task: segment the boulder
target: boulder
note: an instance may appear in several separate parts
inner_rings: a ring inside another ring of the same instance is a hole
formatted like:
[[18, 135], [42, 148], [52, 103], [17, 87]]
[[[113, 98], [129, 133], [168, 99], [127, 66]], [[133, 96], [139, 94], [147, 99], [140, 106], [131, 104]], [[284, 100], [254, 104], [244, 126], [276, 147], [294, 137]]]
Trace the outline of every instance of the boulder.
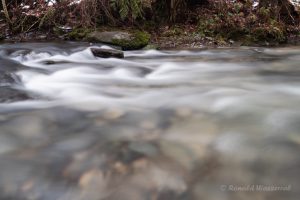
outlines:
[[8, 102], [12, 102], [31, 99], [31, 97], [24, 91], [13, 88], [13, 86], [20, 82], [19, 78], [14, 72], [21, 69], [25, 69], [26, 67], [20, 64], [15, 61], [6, 59], [0, 57], [0, 64], [1, 62], [0, 71], [0, 103]]
[[124, 53], [121, 51], [113, 49], [109, 49], [97, 48], [91, 48], [91, 51], [95, 57], [108, 58], [124, 58]]
[[12, 73], [6, 72], [1, 71], [1, 67], [0, 69], [0, 103], [9, 102], [19, 101], [24, 100], [30, 99], [29, 94], [28, 96], [26, 92], [10, 87], [13, 85], [19, 82], [18, 77]]
[[[0, 64], [1, 62], [0, 69], [0, 74], [7, 73], [11, 73], [16, 71], [28, 69], [28, 67], [23, 65], [16, 61], [2, 57], [0, 55]], [[8, 51], [6, 53], [4, 49], [5, 54], [10, 55], [13, 53]]]
[[18, 77], [17, 76], [10, 73], [4, 72], [0, 70], [0, 86], [4, 85], [8, 85], [15, 84], [18, 80], [17, 81]]
[[19, 82], [20, 81], [18, 76], [14, 73], [15, 71], [27, 69], [27, 67], [21, 64], [16, 61], [11, 60], [3, 58], [0, 55], [0, 64], [1, 62], [0, 69], [0, 86], [13, 85]]
[[127, 32], [110, 31], [98, 32], [100, 31], [95, 31], [88, 35], [88, 38], [94, 40], [105, 43], [114, 43], [114, 40], [123, 40], [128, 41], [132, 40], [133, 35]]
[[131, 32], [121, 31], [105, 31], [103, 32], [99, 31], [95, 31], [90, 33], [87, 35], [87, 40], [91, 42], [96, 42], [109, 44], [119, 46], [124, 50], [135, 50], [140, 49], [144, 47], [148, 44], [150, 39], [150, 35], [148, 33], [140, 31]]

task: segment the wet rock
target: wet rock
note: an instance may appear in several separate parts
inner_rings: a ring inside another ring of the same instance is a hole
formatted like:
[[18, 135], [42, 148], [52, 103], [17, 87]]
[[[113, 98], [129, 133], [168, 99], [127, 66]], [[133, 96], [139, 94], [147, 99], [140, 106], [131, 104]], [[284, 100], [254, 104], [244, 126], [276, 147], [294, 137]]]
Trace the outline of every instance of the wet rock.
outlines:
[[124, 53], [121, 51], [113, 49], [109, 49], [97, 48], [91, 48], [91, 50], [93, 54], [95, 57], [106, 58], [124, 58]]
[[183, 118], [188, 117], [192, 115], [192, 110], [190, 108], [186, 107], [180, 107], [176, 108], [175, 112], [177, 117]]
[[153, 156], [158, 154], [158, 149], [153, 145], [149, 143], [139, 142], [133, 142], [129, 145], [129, 149], [135, 152], [142, 154], [142, 155]]
[[206, 151], [205, 150], [201, 145], [199, 145], [200, 147], [196, 149], [193, 149], [192, 145], [195, 146], [195, 144], [188, 144], [192, 146], [190, 147], [185, 145], [181, 143], [175, 143], [162, 141], [159, 145], [162, 153], [166, 156], [173, 159], [173, 160], [181, 165], [186, 169], [191, 169], [195, 166], [193, 166], [197, 159], [198, 160], [202, 160], [201, 158], [205, 157], [204, 156], [202, 152]]
[[149, 161], [148, 160], [144, 158], [142, 158], [135, 160], [132, 164], [133, 168], [135, 171], [142, 170], [146, 169], [149, 165]]
[[113, 120], [117, 119], [121, 117], [125, 114], [123, 110], [116, 108], [109, 108], [111, 109], [107, 109], [103, 114], [103, 118], [107, 120]]
[[80, 195], [83, 199], [98, 200], [103, 199], [108, 196], [109, 192], [109, 190], [107, 187], [107, 182], [103, 173], [103, 172], [98, 169], [91, 169], [83, 174], [80, 178], [78, 183], [81, 189], [81, 193]]
[[116, 162], [113, 166], [114, 171], [121, 175], [125, 175], [128, 174], [128, 166], [124, 164], [123, 163], [118, 161], [119, 162]]
[[10, 87], [20, 82], [20, 80], [18, 76], [14, 74], [14, 72], [21, 69], [25, 69], [26, 67], [13, 60], [10, 60], [0, 57], [0, 64], [1, 62], [0, 71], [0, 103], [7, 102], [11, 102], [28, 99], [30, 98], [25, 92], [12, 88]]
[[16, 61], [8, 59], [2, 58], [0, 55], [0, 64], [1, 62], [0, 69], [0, 73], [7, 72], [5, 73], [12, 72], [19, 70], [26, 69], [27, 67], [23, 65]]
[[132, 182], [135, 186], [139, 185], [137, 186], [143, 187], [143, 189], [154, 188], [161, 191], [171, 191], [175, 193], [180, 194], [186, 191], [187, 190], [187, 186], [186, 182], [184, 178], [184, 172], [179, 172], [179, 170], [177, 169], [173, 169], [169, 166], [157, 166], [149, 164], [149, 166], [143, 170], [140, 171], [135, 173], [132, 177]]
[[113, 43], [113, 40], [131, 40], [132, 36], [133, 35], [127, 32], [115, 31], [107, 31], [103, 32], [95, 31], [88, 35], [88, 37], [90, 40], [94, 40], [98, 42], [111, 43]]
[[158, 48], [158, 46], [154, 44], [149, 44], [142, 49], [144, 50], [157, 50]]
[[66, 61], [58, 61], [50, 60], [46, 60], [42, 62], [43, 64], [48, 65], [63, 64], [67, 64], [71, 62]]
[[24, 100], [30, 99], [29, 95], [22, 91], [15, 89], [7, 87], [0, 87], [0, 103], [7, 102], [12, 102]]
[[[86, 37], [89, 33], [91, 33], [92, 30], [91, 29], [83, 28], [76, 28], [72, 30], [68, 30], [68, 32], [66, 36], [67, 39], [75, 40], [79, 40], [80, 41]], [[61, 29], [56, 29], [55, 32], [59, 35], [63, 34], [67, 31], [65, 31]]]
[[103, 187], [105, 187], [104, 175], [103, 174], [99, 169], [93, 169], [91, 170], [86, 172], [80, 177], [78, 185], [82, 188], [84, 188], [92, 186], [92, 188], [95, 184], [101, 186], [101, 187], [97, 189], [99, 189]]
[[3, 71], [2, 73], [0, 69], [0, 86], [4, 86], [15, 83], [17, 80], [18, 82], [18, 78], [12, 74], [4, 72]]
[[94, 32], [88, 34], [87, 36], [87, 40], [91, 42], [97, 42], [110, 44], [122, 47], [123, 50], [133, 50], [140, 49], [144, 47], [148, 44], [150, 39], [150, 35], [147, 33], [139, 31], [134, 32], [116, 31], [108, 31], [102, 32], [98, 31], [94, 31]]

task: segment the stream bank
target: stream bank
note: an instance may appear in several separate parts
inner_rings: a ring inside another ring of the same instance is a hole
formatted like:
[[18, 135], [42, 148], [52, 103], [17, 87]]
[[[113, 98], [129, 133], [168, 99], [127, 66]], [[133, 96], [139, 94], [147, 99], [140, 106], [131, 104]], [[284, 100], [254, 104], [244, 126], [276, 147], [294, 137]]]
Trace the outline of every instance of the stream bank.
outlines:
[[[120, 46], [124, 50], [132, 50], [141, 49], [150, 44], [147, 48], [168, 49], [194, 49], [206, 47], [269, 46], [295, 45], [299, 44], [300, 22], [299, 5], [287, 0], [273, 1], [262, 1], [258, 5], [258, 1], [229, 1], [225, 0], [215, 1], [207, 0], [191, 1], [173, 0], [178, 3], [173, 7], [169, 5], [168, 1], [158, 1], [136, 0], [141, 3], [134, 7], [131, 3], [126, 6], [115, 3], [104, 6], [95, 1], [87, 6], [85, 1], [73, 4], [62, 4], [58, 2], [50, 6], [42, 2], [24, 7], [22, 4], [9, 7], [11, 19], [0, 12], [0, 25], [1, 31], [0, 38], [6, 42], [62, 41], [62, 40], [79, 42], [86, 41], [95, 43], [102, 42]], [[107, 40], [107, 32], [114, 33], [117, 37], [112, 37]]]
[[[114, 46], [120, 46], [121, 49], [126, 50], [149, 49], [158, 49], [162, 50], [167, 49], [196, 49], [210, 47], [214, 48], [217, 47], [228, 47], [251, 46], [272, 47], [296, 45], [300, 45], [300, 37], [296, 34], [289, 34], [284, 41], [268, 40], [263, 39], [254, 41], [243, 35], [238, 36], [234, 39], [227, 39], [218, 35], [216, 36], [206, 36], [197, 31], [197, 27], [192, 25], [186, 26], [175, 25], [173, 26], [164, 25], [159, 27], [155, 32], [151, 29], [142, 30], [130, 28], [114, 27], [100, 27], [96, 29], [82, 29], [84, 28], [63, 30], [52, 32], [45, 32], [41, 31], [15, 34], [15, 35], [0, 35], [0, 42], [8, 43], [25, 42], [38, 42], [61, 41], [86, 42], [99, 43], [107, 43]], [[120, 39], [112, 41], [114, 37], [120, 35], [130, 35], [134, 34], [134, 39], [125, 39], [125, 42]], [[112, 33], [112, 35], [108, 36], [109, 39], [102, 37], [106, 33]], [[90, 34], [94, 33], [99, 35], [98, 38]], [[101, 37], [105, 40], [98, 39]]]

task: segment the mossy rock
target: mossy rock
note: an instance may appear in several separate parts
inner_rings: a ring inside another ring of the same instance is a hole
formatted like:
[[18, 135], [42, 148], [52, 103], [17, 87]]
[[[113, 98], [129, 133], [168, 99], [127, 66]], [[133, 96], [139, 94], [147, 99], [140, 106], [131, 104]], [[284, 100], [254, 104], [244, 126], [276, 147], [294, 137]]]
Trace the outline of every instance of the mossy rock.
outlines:
[[123, 50], [131, 50], [140, 49], [148, 45], [148, 44], [150, 40], [150, 35], [147, 33], [139, 31], [133, 33], [133, 38], [132, 36], [131, 40], [113, 39], [112, 42], [113, 45], [121, 46]]
[[156, 45], [154, 44], [153, 44], [149, 44], [142, 49], [144, 50], [156, 50], [160, 48]]
[[282, 28], [279, 26], [257, 26], [259, 27], [254, 27], [251, 29], [245, 29], [237, 30], [239, 29], [234, 30], [234, 29], [231, 31], [226, 35], [228, 39], [233, 39], [233, 40], [242, 42], [242, 45], [250, 46], [253, 45], [258, 46], [256, 45], [263, 46], [270, 46], [268, 45], [274, 46], [278, 45], [287, 41], [287, 34], [284, 28]]
[[77, 28], [73, 30], [67, 34], [68, 39], [73, 40], [81, 40], [85, 39], [88, 34], [92, 32], [92, 30], [91, 29], [83, 28]]
[[140, 31], [127, 32], [125, 31], [105, 31], [103, 32], [99, 31], [95, 31], [93, 32], [88, 34], [87, 36], [87, 40], [91, 42], [96, 42], [109, 44], [119, 46], [124, 50], [135, 50], [140, 49], [144, 47], [148, 44], [150, 40], [150, 36], [148, 33]]

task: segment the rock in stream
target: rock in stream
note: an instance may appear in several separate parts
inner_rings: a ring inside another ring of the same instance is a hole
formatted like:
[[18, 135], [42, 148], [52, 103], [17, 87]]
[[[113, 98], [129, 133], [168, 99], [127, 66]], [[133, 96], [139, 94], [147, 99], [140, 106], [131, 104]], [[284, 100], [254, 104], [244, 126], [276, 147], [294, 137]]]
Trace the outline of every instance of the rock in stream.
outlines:
[[91, 48], [91, 50], [94, 56], [102, 58], [124, 58], [124, 53], [121, 51], [113, 49], [96, 48]]

